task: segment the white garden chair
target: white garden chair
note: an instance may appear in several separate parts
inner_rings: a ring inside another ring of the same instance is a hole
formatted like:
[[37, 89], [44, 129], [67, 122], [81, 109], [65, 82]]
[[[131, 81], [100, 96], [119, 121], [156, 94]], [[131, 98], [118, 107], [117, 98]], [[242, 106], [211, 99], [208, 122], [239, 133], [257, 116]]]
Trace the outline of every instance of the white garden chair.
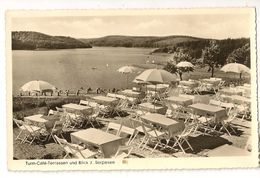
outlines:
[[[25, 143], [26, 142], [30, 144], [31, 145], [34, 141], [36, 139], [42, 140], [40, 139], [41, 133], [39, 132], [43, 129], [41, 127], [37, 127], [37, 126], [30, 125], [20, 120], [14, 119], [13, 119], [16, 124], [20, 130], [19, 134], [18, 135], [15, 140], [21, 140], [21, 143]], [[22, 138], [20, 137], [22, 133], [23, 135], [24, 133], [24, 137]]]
[[[220, 127], [219, 131], [225, 130], [228, 134], [230, 137], [231, 135], [231, 131], [232, 131], [232, 132], [236, 134], [236, 132], [233, 126], [233, 123], [231, 123], [235, 120], [238, 113], [239, 112], [235, 109], [231, 111], [229, 115], [226, 119], [222, 120], [221, 125], [221, 129]], [[232, 130], [230, 131], [229, 129], [230, 129]]]
[[[146, 148], [148, 149], [147, 144], [150, 143], [155, 143], [155, 144], [151, 152], [152, 154], [154, 151], [158, 146], [165, 147], [161, 142], [162, 139], [166, 139], [166, 132], [162, 132], [158, 130], [153, 126], [150, 124], [146, 123], [143, 121], [140, 123], [142, 124], [142, 128], [145, 134], [145, 135], [142, 140], [142, 141], [139, 146], [139, 149], [142, 145], [142, 151], [145, 147]], [[146, 129], [148, 128], [149, 130]]]
[[[175, 146], [179, 146], [183, 153], [187, 153], [184, 151], [189, 149], [193, 151], [193, 149], [191, 145], [188, 140], [191, 135], [191, 133], [192, 135], [197, 128], [197, 125], [195, 124], [189, 124], [191, 125], [186, 125], [185, 130], [184, 128], [183, 132], [178, 135], [174, 136], [175, 142], [173, 146], [171, 147], [174, 148]], [[188, 146], [188, 148], [184, 149], [183, 147], [183, 143], [186, 142]]]
[[54, 137], [56, 141], [65, 152], [66, 153], [64, 157], [62, 158], [64, 159], [69, 157], [72, 158], [84, 159], [91, 158], [95, 157], [98, 153], [90, 151], [90, 150], [85, 148], [85, 147], [75, 144], [74, 144], [67, 142], [67, 140], [60, 138], [55, 135], [54, 136]]
[[89, 105], [89, 101], [81, 100], [80, 99], [79, 105], [88, 106]]
[[128, 157], [129, 157], [129, 156], [131, 153], [133, 149], [133, 145], [127, 145], [125, 146], [119, 146], [119, 147], [116, 153], [112, 158], [117, 159], [124, 159]]

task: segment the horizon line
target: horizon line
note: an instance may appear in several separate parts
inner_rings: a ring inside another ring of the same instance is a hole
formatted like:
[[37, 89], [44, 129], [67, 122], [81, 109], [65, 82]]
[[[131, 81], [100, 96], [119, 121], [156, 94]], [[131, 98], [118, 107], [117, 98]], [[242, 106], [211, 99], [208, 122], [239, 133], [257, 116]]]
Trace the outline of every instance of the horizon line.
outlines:
[[14, 31], [12, 30], [11, 32], [33, 32], [40, 33], [51, 36], [60, 36], [69, 37], [77, 39], [94, 39], [106, 37], [113, 36], [117, 36], [134, 37], [163, 37], [178, 36], [189, 37], [203, 39], [208, 40], [212, 39], [216, 40], [233, 39], [249, 38], [250, 40], [250, 37], [240, 37], [232, 38], [234, 37], [218, 38], [202, 37], [194, 36], [185, 34], [184, 36], [184, 34], [166, 35], [160, 35], [162, 36], [154, 35], [124, 35], [120, 34], [114, 35], [116, 34], [110, 35], [108, 35], [96, 37], [76, 37], [65, 35], [53, 35], [43, 32], [37, 31], [23, 30], [19, 31], [15, 30]]

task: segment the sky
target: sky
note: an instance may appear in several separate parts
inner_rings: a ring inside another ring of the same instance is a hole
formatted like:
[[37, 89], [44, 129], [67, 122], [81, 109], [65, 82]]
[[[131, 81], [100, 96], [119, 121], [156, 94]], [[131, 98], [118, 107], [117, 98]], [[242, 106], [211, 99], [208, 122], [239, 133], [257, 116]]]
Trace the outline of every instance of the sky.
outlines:
[[92, 38], [101, 37], [109, 35], [120, 35], [143, 36], [157, 36], [180, 35], [185, 35], [197, 37], [219, 39], [249, 37], [250, 35], [250, 28], [249, 15], [245, 14], [212, 14], [204, 15], [198, 14], [194, 15], [182, 15], [160, 15], [124, 16], [78, 16], [70, 17], [72, 16], [64, 17], [66, 16], [58, 17], [32, 17], [12, 18], [12, 31], [36, 31], [51, 35], [68, 36], [76, 38]]

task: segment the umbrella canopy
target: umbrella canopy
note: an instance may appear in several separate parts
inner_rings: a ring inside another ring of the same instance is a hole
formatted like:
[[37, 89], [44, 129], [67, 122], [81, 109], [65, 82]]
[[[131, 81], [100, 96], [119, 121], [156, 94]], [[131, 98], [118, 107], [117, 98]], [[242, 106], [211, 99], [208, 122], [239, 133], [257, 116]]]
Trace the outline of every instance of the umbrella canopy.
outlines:
[[192, 63], [185, 61], [181, 61], [183, 62], [180, 62], [175, 66], [180, 67], [189, 67], [194, 68], [194, 65]]
[[148, 69], [143, 72], [138, 76], [134, 79], [138, 81], [148, 82], [154, 84], [166, 83], [174, 81], [177, 81], [176, 77], [172, 74], [171, 73], [161, 69]]
[[38, 80], [34, 80], [36, 81], [31, 81], [23, 85], [21, 88], [22, 91], [34, 91], [38, 92], [51, 90], [55, 90], [56, 88], [56, 87], [49, 83], [44, 81]]
[[132, 73], [136, 71], [136, 68], [132, 66], [124, 66], [120, 68], [117, 70], [117, 71], [121, 73], [126, 74]]
[[222, 71], [227, 72], [242, 73], [250, 73], [250, 69], [246, 66], [242, 64], [238, 63], [230, 63], [228, 64], [227, 64], [220, 69]]
[[128, 88], [128, 74], [132, 73], [136, 71], [136, 67], [130, 66], [124, 66], [120, 68], [117, 70], [117, 71], [124, 74], [127, 74], [126, 84]]

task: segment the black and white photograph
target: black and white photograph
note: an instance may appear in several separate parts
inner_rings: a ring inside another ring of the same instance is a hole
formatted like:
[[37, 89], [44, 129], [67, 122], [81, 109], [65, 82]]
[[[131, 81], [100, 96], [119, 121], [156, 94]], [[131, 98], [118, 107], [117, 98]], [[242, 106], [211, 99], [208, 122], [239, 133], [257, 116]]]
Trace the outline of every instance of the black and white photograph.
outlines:
[[[41, 164], [58, 164], [68, 166], [75, 161], [74, 169], [85, 164], [122, 166], [136, 169], [135, 162], [147, 160], [156, 165], [161, 163], [157, 159], [171, 162], [183, 160], [188, 162], [182, 168], [199, 167], [204, 168], [225, 166], [254, 167], [258, 166], [258, 126], [256, 108], [256, 95], [255, 12], [253, 8], [216, 8], [214, 9], [159, 10], [103, 11], [56, 11], [8, 11], [7, 16], [7, 36], [9, 40], [7, 65], [9, 80], [7, 80], [9, 102], [7, 123], [10, 123], [8, 145], [10, 163], [17, 161], [26, 161], [22, 167], [39, 164], [33, 160], [46, 161]], [[196, 159], [204, 161], [197, 165], [189, 164], [189, 160], [196, 161]], [[220, 165], [210, 159], [220, 159], [226, 163]], [[154, 168], [154, 166], [143, 165], [139, 168]], [[243, 158], [244, 162], [235, 161]], [[92, 169], [90, 165], [85, 169]], [[180, 165], [167, 165], [173, 167]], [[206, 164], [207, 159], [210, 163]]]

